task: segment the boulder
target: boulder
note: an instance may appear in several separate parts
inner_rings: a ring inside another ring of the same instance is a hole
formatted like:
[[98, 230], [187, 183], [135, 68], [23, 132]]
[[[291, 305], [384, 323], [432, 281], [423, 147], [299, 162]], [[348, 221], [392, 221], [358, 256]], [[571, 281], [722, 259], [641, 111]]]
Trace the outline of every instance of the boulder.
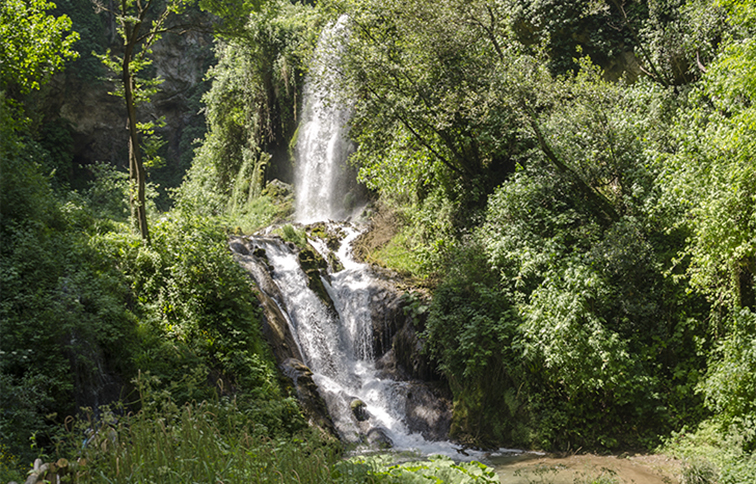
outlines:
[[393, 441], [389, 438], [384, 429], [377, 427], [372, 427], [367, 433], [367, 442], [373, 447], [381, 449], [387, 449], [393, 447]]
[[360, 422], [367, 421], [370, 416], [367, 410], [366, 404], [361, 400], [355, 399], [350, 403], [350, 407], [355, 418]]
[[310, 424], [320, 429], [327, 435], [338, 438], [338, 433], [329, 414], [325, 403], [319, 392], [318, 388], [312, 378], [312, 371], [301, 360], [293, 358], [289, 358], [280, 365], [284, 375], [290, 379], [295, 390], [303, 411]]

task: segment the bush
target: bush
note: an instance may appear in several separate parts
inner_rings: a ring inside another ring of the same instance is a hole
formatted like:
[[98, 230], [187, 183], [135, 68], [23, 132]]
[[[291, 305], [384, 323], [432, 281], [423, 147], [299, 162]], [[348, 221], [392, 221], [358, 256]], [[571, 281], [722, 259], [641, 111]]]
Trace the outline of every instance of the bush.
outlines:
[[748, 309], [744, 309], [734, 317], [732, 332], [722, 340], [710, 357], [709, 369], [697, 388], [705, 397], [706, 406], [714, 413], [715, 419], [723, 429], [738, 429], [745, 437], [744, 447], [748, 450], [752, 450], [756, 444], [756, 434], [753, 430], [756, 422], [756, 315]]
[[423, 337], [428, 351], [448, 380], [454, 394], [454, 421], [452, 427], [452, 435], [465, 440], [491, 444], [502, 441], [522, 441], [520, 424], [524, 421], [518, 411], [521, 404], [516, 395], [516, 384], [522, 372], [517, 362], [515, 337], [519, 319], [509, 297], [498, 284], [498, 275], [488, 267], [479, 245], [471, 241], [462, 245], [454, 256], [443, 281], [434, 292]]

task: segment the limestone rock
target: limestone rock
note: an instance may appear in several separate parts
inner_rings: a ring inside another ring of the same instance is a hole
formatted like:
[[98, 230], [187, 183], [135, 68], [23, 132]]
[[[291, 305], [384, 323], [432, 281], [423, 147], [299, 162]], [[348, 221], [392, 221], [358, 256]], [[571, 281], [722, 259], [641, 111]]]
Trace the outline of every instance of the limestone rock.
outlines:
[[389, 438], [384, 429], [377, 427], [372, 427], [367, 433], [367, 441], [371, 446], [376, 447], [382, 449], [387, 449], [393, 447], [393, 441]]
[[338, 434], [334, 426], [324, 401], [320, 394], [316, 384], [312, 378], [312, 371], [300, 360], [293, 358], [289, 358], [281, 364], [281, 368], [286, 376], [291, 379], [304, 413], [311, 424], [316, 426], [325, 432], [329, 435], [336, 437]]

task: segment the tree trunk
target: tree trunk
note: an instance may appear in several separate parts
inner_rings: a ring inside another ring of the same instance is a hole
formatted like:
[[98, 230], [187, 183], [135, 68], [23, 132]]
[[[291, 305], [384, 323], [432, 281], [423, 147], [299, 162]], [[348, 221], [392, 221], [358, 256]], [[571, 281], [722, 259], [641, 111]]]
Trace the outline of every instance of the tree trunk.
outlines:
[[122, 70], [124, 90], [124, 96], [127, 110], [129, 137], [129, 146], [130, 204], [132, 216], [138, 227], [142, 239], [149, 243], [149, 232], [147, 222], [145, 200], [145, 171], [142, 161], [137, 126], [136, 109], [134, 99], [134, 80], [130, 68], [130, 64], [134, 46], [127, 44], [124, 56]]
[[738, 303], [741, 308], [747, 308], [753, 311], [756, 306], [756, 292], [754, 289], [754, 278], [756, 262], [752, 256], [746, 256], [736, 265], [736, 280], [738, 296]]

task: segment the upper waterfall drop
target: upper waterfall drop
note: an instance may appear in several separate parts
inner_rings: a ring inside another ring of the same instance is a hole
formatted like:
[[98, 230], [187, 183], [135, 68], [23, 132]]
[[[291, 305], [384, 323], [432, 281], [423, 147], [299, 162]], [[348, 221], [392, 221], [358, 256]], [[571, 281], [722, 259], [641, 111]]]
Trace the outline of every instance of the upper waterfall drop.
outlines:
[[312, 73], [306, 80], [304, 90], [304, 105], [295, 149], [296, 171], [295, 187], [296, 195], [296, 220], [301, 223], [331, 220], [343, 220], [352, 215], [355, 200], [354, 191], [350, 189], [354, 182], [345, 163], [354, 146], [347, 136], [347, 127], [351, 114], [351, 107], [344, 104], [340, 91], [338, 67], [343, 49], [343, 41], [348, 37], [348, 16], [342, 15], [337, 21], [327, 26], [321, 34], [312, 63]]

